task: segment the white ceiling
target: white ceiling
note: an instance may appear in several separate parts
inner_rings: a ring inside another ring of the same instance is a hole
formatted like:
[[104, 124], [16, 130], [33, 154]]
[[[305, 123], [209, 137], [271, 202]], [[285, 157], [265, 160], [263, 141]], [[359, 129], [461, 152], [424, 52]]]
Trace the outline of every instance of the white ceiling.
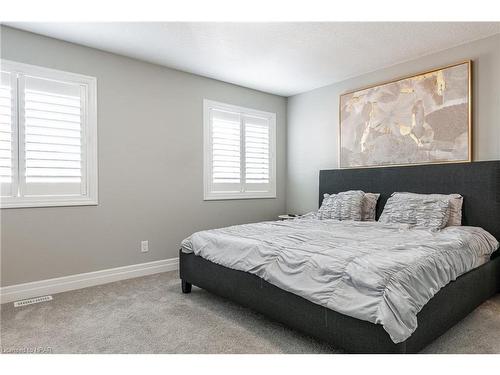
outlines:
[[449, 23], [421, 23], [415, 22], [395, 23], [221, 23], [30, 23], [6, 23], [14, 27], [127, 56], [278, 95], [289, 96], [412, 59], [494, 34], [500, 33], [500, 22], [484, 23], [459, 22]]

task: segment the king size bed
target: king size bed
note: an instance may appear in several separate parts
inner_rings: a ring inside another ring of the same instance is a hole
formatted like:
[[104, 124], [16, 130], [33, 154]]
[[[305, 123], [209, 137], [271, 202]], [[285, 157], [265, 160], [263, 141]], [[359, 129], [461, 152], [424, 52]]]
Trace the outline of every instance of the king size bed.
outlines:
[[[180, 252], [180, 273], [183, 293], [189, 293], [194, 285], [249, 307], [274, 319], [347, 351], [357, 353], [416, 353], [463, 318], [481, 303], [499, 291], [500, 281], [500, 260], [497, 241], [500, 237], [500, 161], [483, 162], [348, 170], [322, 170], [319, 179], [320, 207], [325, 195], [351, 191], [375, 192], [381, 194], [373, 211], [377, 221], [354, 221], [320, 220], [315, 216], [280, 222], [265, 222], [198, 232], [184, 241]], [[394, 192], [459, 194], [463, 197], [461, 226], [449, 226], [436, 230], [409, 226], [380, 219], [385, 206]]]

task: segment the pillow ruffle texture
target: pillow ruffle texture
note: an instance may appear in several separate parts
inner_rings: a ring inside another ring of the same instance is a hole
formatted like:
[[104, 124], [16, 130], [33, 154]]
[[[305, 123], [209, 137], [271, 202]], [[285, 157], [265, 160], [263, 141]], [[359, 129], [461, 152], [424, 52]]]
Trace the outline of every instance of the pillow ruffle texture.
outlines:
[[449, 217], [447, 222], [446, 227], [451, 226], [461, 226], [462, 220], [462, 213], [463, 197], [459, 194], [422, 194], [406, 192], [396, 192], [392, 194], [392, 196], [401, 198], [406, 197], [424, 197], [442, 199], [448, 199], [450, 204], [449, 209]]
[[422, 197], [395, 195], [388, 199], [379, 221], [383, 223], [391, 223], [408, 224], [417, 227], [422, 227], [437, 230], [444, 228], [448, 222], [449, 214], [449, 208], [450, 204], [449, 199], [443, 199], [427, 197]]
[[318, 219], [322, 220], [327, 219], [361, 221], [362, 217], [361, 206], [362, 208], [362, 202], [365, 194], [361, 191], [348, 191], [332, 195], [326, 194], [324, 195], [324, 199], [320, 208], [318, 211]]

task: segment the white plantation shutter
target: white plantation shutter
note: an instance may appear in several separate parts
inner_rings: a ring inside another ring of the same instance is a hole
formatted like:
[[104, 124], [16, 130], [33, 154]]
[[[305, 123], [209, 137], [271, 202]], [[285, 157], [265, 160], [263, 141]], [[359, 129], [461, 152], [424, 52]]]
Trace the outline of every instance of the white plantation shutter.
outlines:
[[241, 117], [238, 113], [227, 112], [214, 109], [211, 113], [212, 119], [211, 134], [212, 178], [212, 182], [215, 189], [239, 191], [241, 180], [241, 131], [240, 127]]
[[81, 106], [82, 88], [77, 84], [48, 80], [27, 76], [24, 80], [24, 139], [25, 195], [52, 195], [56, 194], [79, 195], [86, 192], [82, 182], [82, 127], [82, 110]]
[[275, 114], [205, 100], [204, 105], [205, 163], [204, 161], [205, 199], [267, 198], [276, 196], [275, 179]]
[[[245, 127], [245, 177], [246, 183], [252, 185], [248, 187], [258, 191], [259, 185], [269, 185], [271, 167], [270, 163], [271, 159], [270, 154], [270, 131], [267, 119], [248, 116], [245, 116], [244, 129]], [[265, 186], [261, 187], [265, 190]]]
[[15, 176], [17, 172], [16, 157], [17, 157], [15, 143], [16, 137], [16, 133], [13, 126], [15, 113], [16, 104], [13, 85], [12, 84], [12, 74], [2, 71], [0, 79], [0, 184], [1, 196], [11, 196], [16, 188], [15, 181]]
[[94, 78], [16, 63], [2, 61], [2, 69], [8, 70], [15, 88], [16, 115], [12, 116], [11, 130], [17, 136], [12, 138], [13, 157], [12, 164], [18, 168], [11, 168], [11, 174], [17, 173], [8, 195], [3, 193], [2, 207], [20, 207], [62, 205], [96, 204], [97, 190], [95, 109], [95, 94], [96, 86]]

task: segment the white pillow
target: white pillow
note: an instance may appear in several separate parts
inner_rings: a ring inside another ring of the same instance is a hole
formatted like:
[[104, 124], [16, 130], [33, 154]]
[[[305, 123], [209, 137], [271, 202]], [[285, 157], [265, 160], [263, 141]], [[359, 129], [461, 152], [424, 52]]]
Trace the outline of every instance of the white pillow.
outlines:
[[395, 192], [390, 196], [403, 199], [410, 197], [434, 198], [439, 199], [445, 199], [449, 200], [449, 216], [445, 227], [452, 226], [461, 226], [462, 218], [462, 213], [463, 197], [459, 194], [423, 194], [404, 192]]

